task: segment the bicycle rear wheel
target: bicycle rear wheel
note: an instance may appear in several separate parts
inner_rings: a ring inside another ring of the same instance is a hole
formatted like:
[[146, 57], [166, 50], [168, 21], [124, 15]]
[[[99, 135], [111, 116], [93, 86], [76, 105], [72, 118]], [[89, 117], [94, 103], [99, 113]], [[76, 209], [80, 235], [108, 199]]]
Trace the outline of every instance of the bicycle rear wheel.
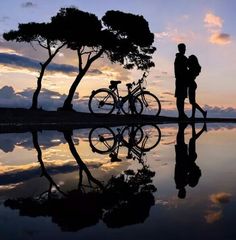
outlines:
[[135, 96], [140, 99], [142, 103], [143, 107], [143, 109], [142, 114], [147, 115], [153, 115], [158, 116], [160, 113], [161, 109], [161, 105], [159, 99], [153, 94], [148, 91], [144, 91]]
[[129, 99], [128, 99], [123, 103], [122, 108], [122, 112], [127, 115], [131, 114], [135, 114], [139, 115], [141, 114], [143, 110], [143, 106], [142, 102], [139, 98], [133, 97], [132, 103], [131, 104]]
[[125, 141], [129, 143], [133, 143], [134, 146], [138, 145], [141, 141], [143, 137], [143, 133], [142, 129], [138, 126], [134, 125], [129, 125], [131, 126], [126, 126], [122, 131], [122, 136]]
[[97, 90], [92, 92], [92, 93], [89, 99], [89, 104], [88, 102], [90, 112], [94, 114], [100, 113], [107, 114], [111, 114], [113, 111], [115, 107], [116, 99], [114, 95], [110, 90], [104, 89], [99, 89]]

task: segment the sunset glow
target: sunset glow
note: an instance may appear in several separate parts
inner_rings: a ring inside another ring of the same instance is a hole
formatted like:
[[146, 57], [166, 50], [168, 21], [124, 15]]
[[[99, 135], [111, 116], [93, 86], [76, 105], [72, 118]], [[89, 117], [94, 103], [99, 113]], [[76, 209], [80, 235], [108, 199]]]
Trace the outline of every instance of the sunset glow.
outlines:
[[[75, 6], [84, 11], [95, 13], [100, 19], [106, 11], [111, 9], [143, 15], [148, 22], [151, 30], [155, 35], [155, 45], [157, 49], [153, 56], [156, 67], [150, 70], [147, 87], [162, 100], [163, 109], [170, 111], [166, 114], [175, 114], [174, 81], [173, 63], [177, 49], [176, 45], [180, 42], [185, 42], [187, 46], [186, 56], [193, 54], [198, 56], [202, 71], [197, 79], [198, 86], [197, 97], [199, 104], [208, 108], [214, 114], [220, 113], [226, 116], [236, 116], [236, 104], [234, 96], [236, 87], [235, 80], [235, 70], [236, 54], [234, 18], [235, 1], [231, 0], [224, 2], [219, 0], [203, 1], [195, 1], [179, 0], [174, 2], [170, 0], [165, 1], [161, 0], [156, 1], [152, 0], [147, 2], [139, 0], [135, 3], [101, 0], [98, 7], [95, 1], [74, 0], [50, 2], [38, 1], [26, 2], [18, 0], [2, 2], [0, 12], [0, 34], [17, 28], [18, 23], [49, 21], [51, 16], [55, 15], [61, 7]], [[6, 42], [1, 36], [0, 41], [0, 59], [1, 75], [0, 88], [11, 85], [15, 92], [21, 92], [30, 88], [34, 89], [36, 85], [36, 79], [38, 71], [35, 67], [30, 66], [30, 62], [19, 63], [8, 60], [13, 55], [37, 61], [43, 61], [46, 56], [44, 49], [25, 43]], [[87, 97], [93, 89], [107, 86], [110, 80], [120, 80], [124, 82], [122, 87], [125, 92], [125, 82], [136, 81], [143, 73], [137, 70], [129, 71], [116, 64], [112, 64], [105, 58], [99, 58], [92, 66], [86, 77], [82, 81], [77, 90], [80, 98]], [[43, 88], [63, 94], [67, 94], [71, 83], [76, 76], [75, 72], [65, 72], [62, 66], [66, 65], [77, 68], [77, 58], [76, 53], [64, 48], [53, 61], [61, 71], [47, 71], [43, 83]], [[1, 101], [1, 106], [4, 106], [4, 101]], [[8, 14], [11, 8], [11, 15]], [[1, 100], [5, 97], [0, 96]]]

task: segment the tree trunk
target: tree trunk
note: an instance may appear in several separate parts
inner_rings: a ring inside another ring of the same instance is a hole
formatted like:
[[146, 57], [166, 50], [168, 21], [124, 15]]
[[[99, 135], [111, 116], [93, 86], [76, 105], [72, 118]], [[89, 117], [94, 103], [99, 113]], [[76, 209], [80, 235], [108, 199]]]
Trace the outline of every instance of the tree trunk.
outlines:
[[92, 63], [102, 55], [104, 51], [102, 48], [97, 54], [89, 59], [85, 65], [85, 66], [82, 70], [82, 67], [80, 67], [80, 71], [75, 80], [71, 86], [67, 97], [64, 102], [63, 107], [60, 109], [67, 110], [72, 110], [73, 108], [73, 106], [72, 101], [77, 87], [81, 80], [84, 76], [90, 67]]
[[[44, 64], [40, 63], [41, 67], [41, 69], [37, 82], [37, 87], [33, 95], [31, 108], [30, 109], [34, 110], [38, 109], [38, 97], [41, 90], [44, 73], [47, 67], [59, 51], [60, 49], [66, 45], [66, 43], [64, 43], [58, 47], [53, 54], [51, 54], [51, 50], [49, 50], [49, 58], [43, 63]], [[48, 49], [50, 49], [50, 45], [48, 45]]]
[[81, 80], [85, 74], [85, 72], [80, 72], [77, 76], [70, 88], [69, 91], [68, 95], [64, 102], [62, 109], [65, 110], [72, 110], [73, 108], [73, 106], [72, 101], [76, 90]]
[[51, 62], [52, 58], [50, 58], [43, 64], [41, 64], [41, 69], [40, 74], [37, 81], [37, 87], [33, 95], [31, 108], [30, 109], [34, 110], [38, 109], [38, 97], [41, 90], [42, 85], [42, 81], [44, 73], [46, 68], [49, 64]]

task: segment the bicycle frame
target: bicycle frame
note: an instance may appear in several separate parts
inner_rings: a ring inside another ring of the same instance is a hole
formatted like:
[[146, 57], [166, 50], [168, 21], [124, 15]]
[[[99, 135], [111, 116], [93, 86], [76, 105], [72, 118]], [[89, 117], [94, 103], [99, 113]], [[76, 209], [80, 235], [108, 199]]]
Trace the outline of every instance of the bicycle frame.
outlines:
[[[118, 87], [116, 84], [113, 88], [109, 89], [114, 95], [115, 95], [117, 103], [116, 104], [116, 108], [120, 109], [122, 105], [121, 106], [120, 101], [122, 104], [129, 100], [134, 99], [131, 97], [133, 97], [144, 90], [145, 88], [141, 85], [143, 81], [143, 78], [141, 78], [136, 85], [138, 85], [133, 89], [131, 91], [132, 85], [133, 84], [127, 85], [128, 90], [128, 94], [124, 96], [120, 96]], [[106, 100], [105, 98], [104, 100]]]

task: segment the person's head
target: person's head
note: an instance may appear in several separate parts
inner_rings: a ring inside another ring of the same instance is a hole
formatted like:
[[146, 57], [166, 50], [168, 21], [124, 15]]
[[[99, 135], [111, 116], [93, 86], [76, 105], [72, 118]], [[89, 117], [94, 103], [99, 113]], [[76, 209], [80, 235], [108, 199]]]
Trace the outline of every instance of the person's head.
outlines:
[[185, 54], [186, 49], [186, 45], [184, 43], [180, 43], [179, 45], [178, 43], [178, 47], [179, 53]]
[[194, 55], [190, 55], [188, 59], [189, 61], [190, 62], [195, 64], [199, 64], [198, 61], [197, 57]]

